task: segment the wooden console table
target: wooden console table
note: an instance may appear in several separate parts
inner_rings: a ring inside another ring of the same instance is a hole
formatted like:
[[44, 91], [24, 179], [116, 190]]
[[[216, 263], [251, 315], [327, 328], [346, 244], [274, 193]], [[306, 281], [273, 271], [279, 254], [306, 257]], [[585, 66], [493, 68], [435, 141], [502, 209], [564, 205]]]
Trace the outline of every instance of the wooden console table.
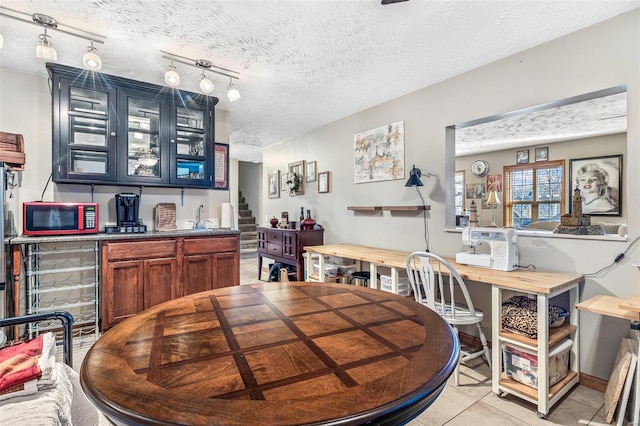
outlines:
[[90, 400], [117, 424], [194, 424], [237, 425], [363, 424], [390, 425], [404, 424], [424, 410], [437, 398], [455, 367], [459, 354], [459, 343], [450, 326], [432, 310], [398, 295], [344, 284], [319, 285], [305, 282], [265, 283], [223, 288], [175, 299], [152, 308], [122, 322], [103, 335], [87, 353], [80, 372], [82, 387]]
[[287, 229], [263, 227], [257, 227], [258, 276], [260, 279], [262, 270], [262, 261], [264, 257], [289, 265], [296, 265], [296, 276], [297, 281], [304, 281], [304, 259], [303, 254], [305, 246], [312, 245], [323, 244], [323, 239], [324, 229], [322, 228], [311, 230]]

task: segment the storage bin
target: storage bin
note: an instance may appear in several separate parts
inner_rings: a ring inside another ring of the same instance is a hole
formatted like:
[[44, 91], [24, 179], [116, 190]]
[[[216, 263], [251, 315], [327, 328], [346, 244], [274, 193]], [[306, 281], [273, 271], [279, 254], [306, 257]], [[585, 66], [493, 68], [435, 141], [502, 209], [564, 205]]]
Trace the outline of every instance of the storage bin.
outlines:
[[[334, 277], [336, 276], [338, 271], [338, 266], [326, 263], [324, 265], [324, 276], [327, 277]], [[313, 272], [314, 274], [320, 276], [319, 272], [320, 268], [319, 264], [314, 263], [313, 266]]]
[[[537, 389], [538, 379], [538, 358], [536, 352], [520, 346], [513, 344], [502, 343], [503, 359], [503, 368], [506, 375], [510, 378], [533, 388]], [[562, 343], [553, 348], [549, 354], [549, 364], [548, 368], [549, 386], [553, 385], [565, 377], [568, 373], [569, 357], [569, 352], [573, 344], [572, 339], [567, 339]]]
[[349, 276], [356, 271], [356, 266], [355, 264], [341, 265], [340, 264], [336, 265], [338, 268], [338, 274], [344, 276]]
[[[398, 294], [404, 296], [408, 296], [411, 294], [411, 290], [409, 281], [408, 277], [399, 276], [398, 281]], [[391, 276], [381, 275], [380, 278], [380, 287], [383, 291], [392, 292]]]

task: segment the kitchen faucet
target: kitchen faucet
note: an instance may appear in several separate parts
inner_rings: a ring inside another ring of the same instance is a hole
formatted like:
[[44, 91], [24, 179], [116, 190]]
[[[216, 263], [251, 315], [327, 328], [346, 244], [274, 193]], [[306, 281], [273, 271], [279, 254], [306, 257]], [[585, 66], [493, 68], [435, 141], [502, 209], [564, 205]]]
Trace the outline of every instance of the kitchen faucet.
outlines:
[[204, 213], [204, 206], [201, 204], [198, 209], [197, 212], [197, 220], [195, 226], [196, 229], [204, 228], [204, 227], [201, 221], [201, 213]]

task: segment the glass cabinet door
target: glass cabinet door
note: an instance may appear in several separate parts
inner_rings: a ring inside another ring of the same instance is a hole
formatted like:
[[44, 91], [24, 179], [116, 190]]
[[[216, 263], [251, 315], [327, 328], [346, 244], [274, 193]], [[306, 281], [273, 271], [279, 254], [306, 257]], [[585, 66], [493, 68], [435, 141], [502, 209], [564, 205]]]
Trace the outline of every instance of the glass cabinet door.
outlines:
[[160, 122], [161, 102], [159, 101], [128, 97], [127, 102], [127, 166], [126, 173], [127, 177], [156, 178], [161, 178], [161, 164], [160, 160], [162, 153], [160, 137]]
[[67, 121], [66, 125], [60, 128], [60, 135], [63, 142], [59, 155], [60, 163], [58, 172], [69, 178], [92, 180], [112, 180], [116, 177], [112, 167], [116, 136], [111, 124], [114, 120], [109, 106], [111, 102], [115, 102], [115, 93], [112, 89], [99, 87], [89, 88], [83, 86], [80, 82], [64, 80], [61, 84], [61, 90], [62, 94], [60, 99], [62, 109], [66, 111]]
[[175, 151], [172, 156], [175, 170], [172, 174], [172, 183], [186, 182], [190, 185], [209, 186], [211, 175], [206, 157], [209, 144], [206, 140], [211, 137], [208, 133], [209, 123], [209, 116], [207, 110], [201, 108], [194, 103], [187, 106], [180, 106], [175, 109], [176, 130], [175, 139]]

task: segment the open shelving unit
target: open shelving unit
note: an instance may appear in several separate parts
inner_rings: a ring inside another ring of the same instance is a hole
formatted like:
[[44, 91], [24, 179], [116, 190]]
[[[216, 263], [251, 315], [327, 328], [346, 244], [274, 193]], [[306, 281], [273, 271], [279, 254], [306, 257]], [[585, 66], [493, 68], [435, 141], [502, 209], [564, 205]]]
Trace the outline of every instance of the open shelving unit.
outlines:
[[[500, 396], [511, 394], [529, 402], [537, 405], [537, 413], [539, 418], [546, 418], [551, 407], [575, 385], [579, 382], [579, 349], [578, 316], [576, 305], [579, 297], [578, 282], [555, 290], [547, 294], [518, 289], [518, 293], [525, 293], [536, 297], [538, 317], [538, 338], [535, 339], [501, 329], [501, 307], [503, 300], [503, 290], [509, 290], [496, 286], [492, 287], [493, 324], [492, 341], [494, 342], [492, 352], [492, 391]], [[512, 344], [529, 349], [537, 354], [538, 365], [537, 374], [537, 388], [531, 387], [510, 378], [503, 371], [503, 362], [502, 343]], [[560, 344], [569, 337], [573, 342], [569, 354], [568, 375], [549, 387], [549, 354], [554, 347]], [[569, 321], [556, 328], [549, 327], [548, 314], [550, 300], [564, 292], [569, 292]]]

